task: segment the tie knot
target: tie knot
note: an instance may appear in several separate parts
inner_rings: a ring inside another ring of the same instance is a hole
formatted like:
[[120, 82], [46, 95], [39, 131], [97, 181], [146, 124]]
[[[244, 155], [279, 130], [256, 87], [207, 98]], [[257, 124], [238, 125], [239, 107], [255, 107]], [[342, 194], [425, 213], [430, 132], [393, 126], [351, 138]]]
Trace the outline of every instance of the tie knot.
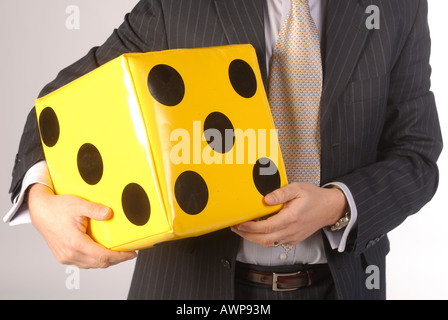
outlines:
[[308, 11], [309, 9], [309, 0], [291, 0], [291, 7], [296, 9], [300, 7], [303, 8], [302, 10], [306, 8]]

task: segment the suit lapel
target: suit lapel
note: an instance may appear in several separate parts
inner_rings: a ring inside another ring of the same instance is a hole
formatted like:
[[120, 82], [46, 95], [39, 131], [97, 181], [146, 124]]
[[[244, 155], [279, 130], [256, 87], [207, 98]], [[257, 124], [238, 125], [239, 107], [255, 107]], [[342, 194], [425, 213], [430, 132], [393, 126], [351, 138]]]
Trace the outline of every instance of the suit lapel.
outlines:
[[369, 31], [365, 25], [365, 22], [368, 16], [365, 14], [366, 7], [362, 1], [356, 0], [329, 0], [327, 5], [325, 43], [324, 66], [324, 81], [321, 105], [322, 111], [321, 127], [324, 128], [330, 116], [330, 106], [333, 101], [338, 98], [345, 88], [349, 81], [355, 66], [362, 51]]
[[215, 6], [220, 20], [229, 44], [244, 44], [249, 43], [253, 45], [256, 50], [260, 66], [262, 77], [266, 82], [267, 74], [265, 66], [266, 65], [265, 50], [264, 21], [263, 5], [264, 0], [215, 0]]

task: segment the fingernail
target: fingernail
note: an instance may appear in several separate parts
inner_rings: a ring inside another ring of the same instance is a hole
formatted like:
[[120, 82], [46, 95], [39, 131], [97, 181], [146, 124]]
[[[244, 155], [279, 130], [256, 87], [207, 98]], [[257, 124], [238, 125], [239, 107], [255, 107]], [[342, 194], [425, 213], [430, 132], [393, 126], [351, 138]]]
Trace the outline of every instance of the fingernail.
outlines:
[[231, 227], [231, 230], [236, 233], [238, 234], [242, 231], [244, 231], [244, 227], [243, 229], [240, 225], [235, 226]]
[[269, 204], [276, 204], [277, 202], [277, 201], [276, 197], [272, 194], [269, 194], [265, 196], [265, 201]]
[[244, 224], [241, 224], [237, 226], [237, 231], [239, 231], [246, 232], [248, 229], [244, 227]]
[[110, 213], [110, 209], [106, 207], [105, 207], [101, 209], [100, 214], [101, 216], [105, 218], [109, 216]]

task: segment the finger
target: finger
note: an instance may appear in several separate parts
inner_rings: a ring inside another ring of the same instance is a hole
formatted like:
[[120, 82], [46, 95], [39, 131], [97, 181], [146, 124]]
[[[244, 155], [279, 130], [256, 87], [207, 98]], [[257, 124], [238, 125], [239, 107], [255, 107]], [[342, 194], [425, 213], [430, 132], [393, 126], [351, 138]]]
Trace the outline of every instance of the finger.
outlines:
[[284, 187], [277, 189], [264, 197], [266, 204], [271, 205], [271, 206], [283, 204], [296, 198], [299, 197], [299, 184], [297, 183], [293, 183]]
[[94, 268], [107, 268], [114, 265], [133, 259], [137, 257], [137, 253], [132, 251], [128, 252], [124, 251], [118, 251], [110, 250], [93, 241], [91, 238], [86, 235], [84, 239], [80, 245], [83, 248], [79, 255], [78, 267], [87, 269]]
[[111, 218], [112, 214], [113, 214], [112, 210], [108, 207], [99, 204], [93, 203], [90, 202], [86, 209], [88, 210], [85, 214], [86, 217], [96, 220], [101, 221]]
[[284, 208], [278, 213], [264, 220], [252, 221], [248, 221], [235, 226], [234, 227], [236, 230], [248, 233], [270, 234], [276, 232], [283, 230], [288, 227], [289, 223], [288, 212], [291, 210], [288, 208]]
[[250, 221], [242, 223], [234, 227], [237, 231], [248, 233], [261, 234], [267, 234], [271, 233], [275, 231], [274, 226], [271, 221], [265, 220], [261, 221]]
[[75, 204], [76, 208], [72, 208], [74, 209], [69, 212], [73, 212], [76, 216], [85, 217], [100, 221], [106, 220], [111, 218], [114, 212], [109, 207], [96, 203], [85, 200], [81, 198], [76, 198]]
[[279, 240], [279, 239], [283, 239], [284, 235], [280, 232], [273, 233], [269, 234], [255, 233], [240, 231], [235, 228], [231, 228], [233, 232], [237, 234], [241, 237], [249, 241], [259, 244], [264, 247], [267, 248], [271, 248], [283, 243], [283, 240]]

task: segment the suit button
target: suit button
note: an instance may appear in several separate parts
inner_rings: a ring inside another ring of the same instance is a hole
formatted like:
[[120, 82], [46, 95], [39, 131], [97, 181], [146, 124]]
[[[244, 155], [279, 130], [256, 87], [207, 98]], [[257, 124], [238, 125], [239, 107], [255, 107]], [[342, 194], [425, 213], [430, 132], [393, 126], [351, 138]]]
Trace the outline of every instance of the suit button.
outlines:
[[229, 270], [231, 269], [231, 264], [230, 260], [226, 258], [222, 258], [221, 261], [222, 266], [226, 269], [230, 269]]

